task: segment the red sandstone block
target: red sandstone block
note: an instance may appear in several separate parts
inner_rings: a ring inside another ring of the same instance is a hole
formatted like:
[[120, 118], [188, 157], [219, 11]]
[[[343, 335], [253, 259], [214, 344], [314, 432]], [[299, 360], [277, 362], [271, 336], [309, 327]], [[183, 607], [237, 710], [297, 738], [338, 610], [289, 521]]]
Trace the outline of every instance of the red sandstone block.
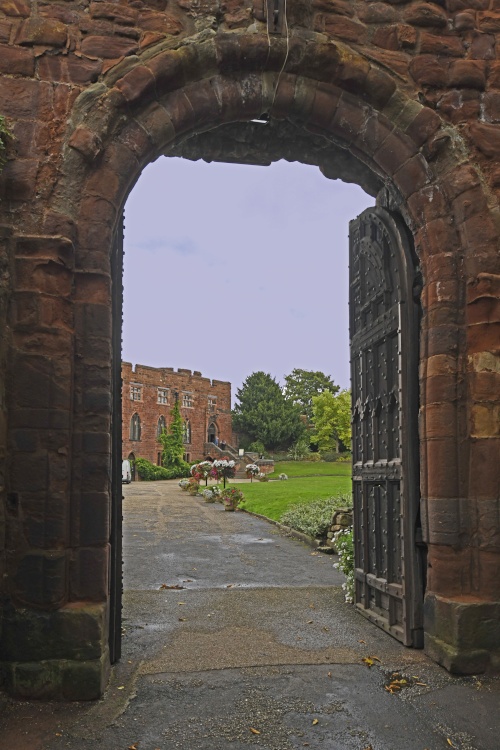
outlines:
[[138, 12], [135, 8], [131, 8], [109, 2], [91, 2], [90, 7], [90, 14], [92, 18], [101, 18], [108, 19], [115, 22], [115, 23], [127, 25], [135, 25], [138, 17]]
[[145, 130], [135, 120], [131, 120], [119, 135], [118, 142], [124, 145], [135, 155], [138, 160], [144, 159], [151, 149], [152, 145]]
[[466, 221], [471, 217], [477, 214], [488, 214], [488, 205], [482, 188], [478, 186], [465, 191], [455, 198], [452, 203], [455, 220], [458, 224]]
[[[221, 105], [217, 97], [213, 87], [209, 81], [202, 81], [194, 85], [190, 86], [185, 89], [186, 96], [192, 109], [196, 114], [200, 121], [206, 123], [217, 124], [222, 121]], [[261, 87], [261, 78], [256, 76], [247, 78], [249, 84], [247, 91], [249, 99], [258, 98], [260, 101], [262, 96]]]
[[370, 101], [374, 103], [378, 107], [383, 108], [387, 103], [393, 94], [396, 88], [396, 83], [390, 75], [372, 66], [371, 67], [366, 79], [366, 90]]
[[47, 80], [51, 81], [55, 80], [74, 83], [83, 85], [95, 82], [98, 78], [102, 70], [102, 62], [98, 60], [90, 60], [84, 57], [78, 57], [71, 53], [64, 56], [44, 55], [39, 58], [38, 63], [38, 75], [41, 80]]
[[457, 458], [456, 438], [452, 437], [425, 441], [425, 452], [427, 464], [428, 488], [428, 492], [429, 498], [457, 498], [458, 469]]
[[473, 37], [470, 46], [469, 54], [471, 59], [489, 60], [493, 60], [496, 58], [495, 45], [496, 44], [495, 35], [476, 33]]
[[73, 320], [73, 310], [70, 300], [40, 295], [40, 310], [39, 321], [40, 325], [52, 328], [64, 328], [67, 330], [72, 330]]
[[475, 187], [480, 184], [479, 178], [476, 170], [472, 164], [466, 164], [455, 168], [445, 175], [444, 188], [450, 200], [454, 199], [463, 192]]
[[25, 159], [8, 162], [0, 175], [0, 197], [6, 200], [13, 201], [29, 201], [34, 197], [37, 186], [37, 177], [39, 166], [39, 161], [32, 159]]
[[[458, 264], [457, 254], [452, 250], [446, 252], [444, 248], [442, 252], [434, 254], [428, 255], [425, 261], [425, 276], [426, 282], [453, 281], [457, 282], [457, 262]], [[455, 293], [455, 300], [456, 298], [457, 290], [456, 288]]]
[[482, 101], [484, 117], [488, 122], [496, 123], [500, 122], [500, 92], [488, 92], [483, 95]]
[[408, 76], [408, 71], [411, 58], [407, 53], [374, 48], [370, 50], [370, 58], [375, 60], [382, 66], [405, 78]]
[[459, 304], [459, 285], [456, 279], [445, 279], [427, 283], [427, 310], [429, 311], [434, 307], [439, 307], [444, 304], [447, 307]]
[[33, 76], [35, 68], [34, 54], [32, 50], [0, 44], [0, 73], [17, 74], [25, 76]]
[[420, 153], [408, 160], [394, 175], [394, 181], [404, 197], [407, 198], [430, 182], [430, 176], [429, 169], [424, 159]]
[[174, 139], [175, 135], [175, 131], [174, 126], [170, 117], [166, 110], [158, 104], [152, 103], [142, 114], [140, 120], [140, 124], [148, 135], [151, 143], [155, 148], [161, 148]]
[[440, 218], [428, 223], [424, 228], [418, 231], [416, 237], [418, 242], [425, 250], [425, 255], [438, 254], [452, 252], [459, 246], [459, 242], [456, 230], [449, 218]]
[[411, 212], [414, 217], [427, 223], [435, 219], [447, 216], [449, 212], [449, 207], [441, 188], [434, 186], [424, 187], [419, 191], [412, 194], [408, 199], [408, 205]]
[[424, 55], [422, 54], [412, 60], [409, 69], [410, 73], [415, 82], [419, 84], [428, 86], [442, 88], [446, 87], [448, 75], [448, 62], [444, 61], [433, 55]]
[[484, 212], [480, 214], [476, 213], [468, 217], [460, 226], [460, 232], [467, 246], [471, 248], [477, 245], [484, 245], [491, 244], [492, 249], [498, 253], [499, 244], [498, 231], [492, 218], [488, 213]]
[[134, 68], [115, 83], [116, 87], [123, 93], [125, 100], [129, 103], [135, 103], [139, 98], [142, 105], [150, 100], [155, 95], [155, 78], [150, 70], [143, 65]]
[[[453, 392], [448, 395], [445, 401], [438, 403], [427, 403], [427, 405], [421, 407], [420, 416], [420, 421], [423, 429], [425, 429], [425, 438], [428, 440], [438, 438], [442, 439], [447, 438], [454, 438], [456, 434], [457, 408], [456, 403], [449, 398], [453, 395]], [[432, 443], [429, 444], [432, 450]]]
[[[383, 2], [371, 2], [373, 3], [360, 5], [358, 12], [358, 16], [363, 23], [374, 24], [391, 23], [397, 19], [397, 13], [395, 9]], [[328, 10], [328, 8], [323, 8], [324, 10]]]
[[408, 163], [417, 152], [417, 148], [411, 138], [399, 131], [395, 130], [389, 134], [383, 145], [377, 150], [373, 156], [375, 163], [379, 165], [387, 175], [395, 174], [402, 166]]
[[478, 24], [480, 31], [485, 32], [489, 32], [495, 34], [500, 32], [500, 12], [496, 12], [493, 10], [488, 11], [477, 13]]
[[[104, 166], [100, 169], [95, 171], [89, 178], [86, 185], [87, 192], [89, 197], [83, 199], [81, 203], [81, 210], [83, 215], [89, 216], [93, 216], [96, 221], [105, 221], [110, 218], [110, 207], [107, 205], [108, 201], [116, 205], [121, 204], [123, 188], [118, 173], [108, 166]], [[136, 169], [137, 171], [137, 162], [135, 164]], [[106, 199], [102, 199], [103, 194]]]
[[313, 103], [307, 123], [320, 128], [328, 129], [337, 109], [341, 92], [330, 86], [320, 83], [316, 89]]
[[87, 55], [94, 57], [105, 59], [115, 59], [132, 54], [137, 50], [137, 43], [132, 40], [116, 36], [104, 36], [92, 35], [85, 38], [82, 43], [82, 52]]
[[10, 39], [13, 24], [5, 19], [0, 19], [0, 41], [8, 43]]
[[158, 13], [150, 9], [141, 9], [138, 24], [140, 28], [144, 30], [161, 32], [162, 34], [179, 35], [183, 30], [183, 25], [182, 21], [171, 13]]
[[344, 140], [349, 143], [356, 139], [362, 130], [366, 121], [366, 113], [360, 105], [354, 98], [344, 92], [339, 100], [336, 112], [331, 125], [331, 131], [339, 136]]
[[[500, 372], [488, 371], [468, 373], [468, 382], [470, 390], [471, 398], [477, 401], [490, 401], [495, 399], [495, 395], [500, 393]], [[499, 480], [500, 482], [500, 472], [498, 472]]]
[[331, 37], [338, 38], [360, 44], [366, 42], [367, 30], [365, 26], [348, 18], [336, 16], [329, 14], [325, 14], [324, 19], [324, 31]]
[[427, 378], [423, 386], [425, 395], [424, 400], [428, 405], [445, 401], [457, 399], [457, 378], [455, 374], [448, 374], [446, 375], [435, 375]]
[[454, 124], [475, 120], [479, 117], [480, 107], [479, 91], [467, 90], [454, 90], [446, 93], [438, 102], [438, 109]]
[[111, 300], [111, 284], [109, 276], [99, 273], [85, 273], [75, 273], [75, 300], [86, 302], [109, 305]]
[[470, 30], [475, 28], [476, 24], [476, 20], [474, 12], [470, 11], [465, 11], [456, 14], [453, 20], [454, 28], [458, 31], [465, 31]]
[[449, 70], [449, 85], [461, 88], [470, 88], [484, 90], [486, 83], [486, 65], [484, 61], [478, 60], [455, 60], [451, 62]]
[[456, 37], [433, 34], [426, 32], [422, 32], [420, 38], [420, 50], [421, 54], [444, 55], [454, 57], [461, 57], [464, 53], [464, 49], [463, 42]]
[[101, 547], [93, 547], [78, 549], [73, 551], [70, 567], [70, 601], [82, 600], [91, 601], [106, 601], [108, 594], [109, 544]]
[[469, 326], [467, 330], [467, 350], [469, 354], [477, 353], [485, 351], [498, 351], [500, 338], [500, 322], [488, 322]]
[[296, 92], [297, 80], [296, 76], [288, 74], [282, 74], [279, 79], [271, 109], [271, 112], [274, 117], [278, 119], [284, 119], [289, 116], [290, 111], [293, 107]]
[[16, 40], [18, 44], [30, 46], [33, 45], [47, 45], [53, 47], [61, 47], [66, 44], [67, 36], [67, 29], [66, 25], [57, 20], [50, 19], [46, 19], [39, 17], [33, 17], [23, 23], [18, 33]]
[[31, 12], [30, 2], [27, 0], [0, 0], [0, 9], [6, 16], [21, 17], [28, 17]]
[[498, 467], [500, 463], [500, 438], [484, 438], [472, 440], [470, 446], [470, 492], [472, 497], [483, 498], [491, 498], [500, 497], [500, 472], [498, 472]]
[[412, 4], [404, 11], [404, 18], [407, 23], [412, 24], [416, 26], [445, 28], [447, 24], [447, 13], [436, 5], [426, 2], [417, 2]]
[[455, 355], [458, 350], [458, 344], [460, 336], [460, 331], [456, 325], [443, 325], [436, 328], [430, 329], [428, 333], [428, 356], [431, 357], [438, 355], [447, 355], [451, 356]]
[[372, 44], [383, 49], [394, 50], [400, 49], [399, 41], [396, 26], [394, 25], [378, 27], [373, 34], [372, 39]]

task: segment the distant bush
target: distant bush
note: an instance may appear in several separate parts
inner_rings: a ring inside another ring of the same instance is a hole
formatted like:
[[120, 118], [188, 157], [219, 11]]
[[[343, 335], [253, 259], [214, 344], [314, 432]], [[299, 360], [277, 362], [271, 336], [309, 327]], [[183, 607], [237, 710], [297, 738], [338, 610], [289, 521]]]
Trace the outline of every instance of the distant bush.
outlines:
[[189, 464], [175, 469], [166, 469], [165, 467], [156, 465], [144, 458], [135, 458], [135, 468], [140, 478], [145, 481], [151, 481], [172, 479], [189, 476], [190, 468]]
[[318, 452], [310, 452], [306, 454], [305, 453], [303, 461], [304, 460], [308, 462], [318, 462], [322, 460], [322, 455]]
[[348, 494], [343, 494], [336, 497], [332, 497], [321, 499], [306, 503], [298, 503], [290, 508], [280, 517], [280, 522], [289, 527], [306, 534], [315, 538], [325, 536], [331, 524], [334, 511], [343, 508], [352, 506], [352, 495]]

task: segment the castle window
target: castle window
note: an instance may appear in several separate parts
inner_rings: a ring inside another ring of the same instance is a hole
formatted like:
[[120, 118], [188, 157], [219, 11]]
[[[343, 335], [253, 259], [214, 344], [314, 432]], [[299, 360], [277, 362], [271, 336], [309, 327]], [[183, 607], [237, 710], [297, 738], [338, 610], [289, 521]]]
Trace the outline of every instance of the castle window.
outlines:
[[210, 411], [214, 411], [216, 407], [217, 403], [217, 398], [214, 396], [208, 396], [208, 407]]
[[141, 438], [141, 423], [139, 415], [136, 413], [131, 417], [130, 428], [130, 440], [135, 441], [139, 441]]
[[193, 405], [193, 401], [192, 394], [188, 393], [183, 393], [182, 396], [182, 406], [186, 408], [191, 408]]
[[191, 425], [189, 420], [186, 420], [183, 424], [183, 442], [187, 444], [191, 444]]
[[160, 388], [158, 388], [157, 401], [157, 403], [162, 404], [167, 404], [168, 402], [168, 389]]
[[166, 421], [164, 416], [160, 416], [157, 423], [157, 432], [156, 434], [158, 439], [161, 436], [163, 431], [166, 430]]
[[142, 399], [142, 386], [138, 385], [131, 385], [130, 388], [130, 399], [133, 401], [141, 401]]

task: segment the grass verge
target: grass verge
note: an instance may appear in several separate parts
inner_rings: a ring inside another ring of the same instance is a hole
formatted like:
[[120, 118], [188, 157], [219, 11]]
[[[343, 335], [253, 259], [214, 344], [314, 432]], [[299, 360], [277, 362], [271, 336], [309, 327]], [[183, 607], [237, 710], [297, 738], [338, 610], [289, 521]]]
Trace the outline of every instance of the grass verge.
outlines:
[[347, 493], [351, 491], [350, 465], [348, 475], [293, 478], [286, 481], [262, 482], [246, 483], [242, 489], [245, 496], [245, 501], [242, 507], [249, 511], [260, 514], [274, 520], [279, 521], [282, 515], [292, 506], [300, 502], [311, 502], [320, 499]]
[[287, 462], [279, 462], [275, 464], [275, 469], [273, 473], [269, 475], [272, 478], [277, 478], [280, 473], [285, 473], [289, 477], [302, 477], [331, 476], [350, 477], [352, 469], [350, 462], [323, 462], [293, 461]]

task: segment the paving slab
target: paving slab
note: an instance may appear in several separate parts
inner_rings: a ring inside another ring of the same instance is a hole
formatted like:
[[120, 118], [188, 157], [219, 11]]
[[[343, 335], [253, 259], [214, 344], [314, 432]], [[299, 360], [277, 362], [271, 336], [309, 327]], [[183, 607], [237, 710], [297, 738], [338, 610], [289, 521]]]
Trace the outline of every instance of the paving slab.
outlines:
[[[122, 660], [113, 669], [106, 696], [95, 703], [60, 704], [10, 700], [6, 695], [0, 698], [0, 746], [14, 750], [171, 750], [247, 750], [253, 746], [267, 750], [293, 750], [304, 747], [338, 750], [500, 750], [500, 679], [493, 677], [454, 678], [419, 651], [406, 648], [363, 618], [343, 602], [342, 575], [333, 568], [332, 560], [262, 520], [245, 513], [227, 513], [219, 504], [209, 504], [180, 492], [176, 482], [136, 483], [124, 488], [124, 607]], [[403, 685], [398, 693], [386, 690], [396, 674]], [[374, 659], [371, 668], [362, 659], [367, 657]]]

